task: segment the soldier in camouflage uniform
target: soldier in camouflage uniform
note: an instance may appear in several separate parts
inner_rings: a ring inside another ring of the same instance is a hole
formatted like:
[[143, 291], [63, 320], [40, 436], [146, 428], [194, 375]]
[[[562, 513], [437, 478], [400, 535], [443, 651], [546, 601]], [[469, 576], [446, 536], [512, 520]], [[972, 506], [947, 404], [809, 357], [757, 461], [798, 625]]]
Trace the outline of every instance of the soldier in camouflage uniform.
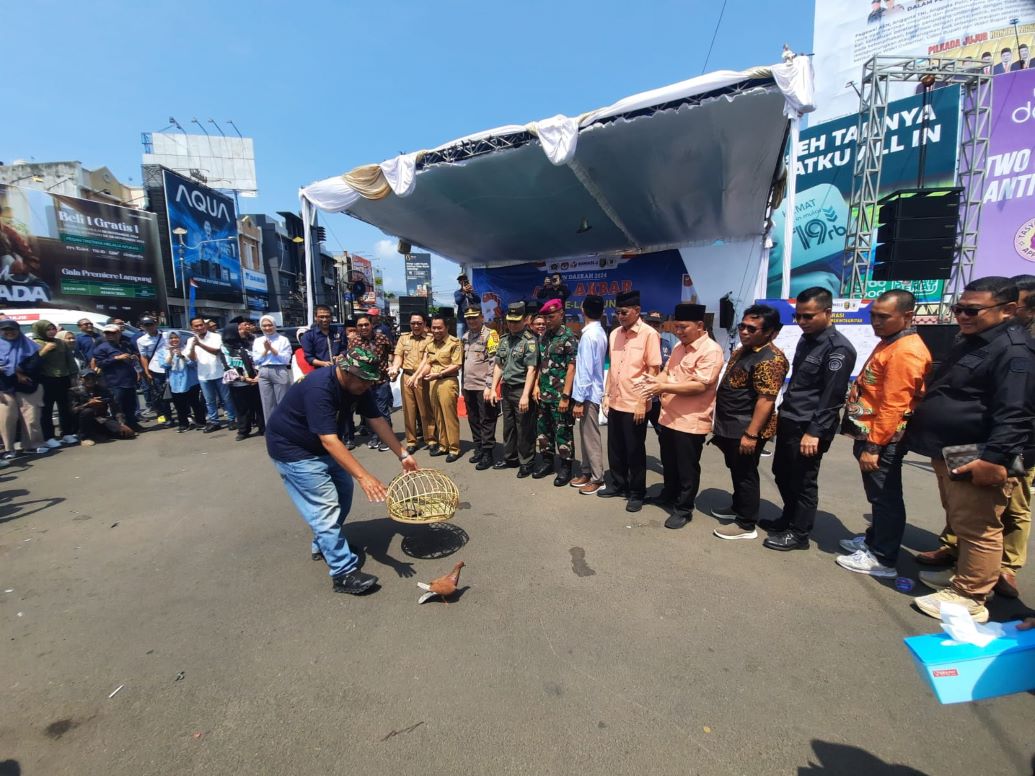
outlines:
[[526, 303], [520, 301], [509, 304], [506, 314], [507, 332], [498, 345], [489, 402], [496, 402], [499, 390], [503, 420], [504, 458], [493, 465], [494, 469], [519, 468], [517, 478], [524, 478], [531, 475], [534, 458], [535, 408], [532, 397], [538, 355], [536, 338], [527, 328]]
[[571, 479], [574, 448], [574, 419], [571, 404], [571, 394], [576, 362], [577, 340], [574, 334], [564, 323], [564, 306], [558, 298], [545, 303], [539, 311], [546, 321], [546, 329], [539, 341], [538, 352], [539, 377], [534, 396], [539, 406], [537, 424], [537, 446], [542, 456], [542, 461], [532, 474], [533, 478], [544, 478], [554, 470], [554, 450], [562, 462], [553, 484], [558, 487], [566, 486]]

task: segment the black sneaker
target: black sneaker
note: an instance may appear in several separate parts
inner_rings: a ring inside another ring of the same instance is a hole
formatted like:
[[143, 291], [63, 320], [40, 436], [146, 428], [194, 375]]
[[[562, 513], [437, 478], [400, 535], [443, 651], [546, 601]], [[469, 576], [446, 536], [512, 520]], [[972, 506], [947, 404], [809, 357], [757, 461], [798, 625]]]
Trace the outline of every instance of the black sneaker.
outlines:
[[532, 473], [532, 465], [521, 465], [517, 474], [517, 478], [525, 478], [529, 477]]
[[374, 450], [378, 449], [379, 443], [378, 439], [375, 437], [369, 440], [367, 444], [368, 448]]
[[639, 512], [642, 508], [643, 502], [640, 498], [630, 497], [627, 502], [625, 510], [632, 513]]
[[343, 575], [332, 578], [334, 592], [355, 595], [361, 594], [369, 590], [379, 582], [377, 577], [359, 570], [354, 570]]
[[232, 420], [227, 423], [227, 429], [230, 430], [237, 430], [238, 426], [238, 424], [236, 420]]
[[235, 441], [239, 442], [247, 439], [249, 435], [242, 432], [238, 432], [235, 437]]
[[311, 552], [311, 559], [314, 561], [322, 561], [325, 559], [321, 551]]
[[417, 451], [417, 446], [415, 445], [407, 445], [406, 450], [407, 454], [412, 455]]
[[692, 514], [688, 514], [675, 512], [667, 518], [664, 524], [665, 527], [671, 529], [680, 529], [692, 521]]
[[354, 440], [348, 440], [346, 443], [346, 448], [351, 451], [352, 450], [356, 449], [356, 444]]
[[492, 456], [486, 453], [479, 461], [475, 467], [475, 469], [479, 471], [483, 471], [493, 467]]
[[482, 450], [477, 450], [469, 457], [468, 462], [472, 464], [476, 464], [480, 462], [483, 456]]
[[385, 452], [390, 450], [390, 448], [387, 443], [381, 442], [377, 447], [376, 449], [380, 452]]
[[177, 432], [179, 433], [183, 433], [188, 431], [192, 429], [191, 428], [187, 426], [182, 426], [178, 428]]
[[204, 426], [203, 433], [208, 434], [220, 430], [221, 426], [217, 423], [209, 423]]
[[596, 496], [603, 498], [628, 498], [628, 493], [617, 489], [612, 486], [606, 486], [596, 492]]
[[499, 470], [510, 468], [518, 468], [520, 465], [518, 461], [513, 461], [501, 460], [493, 464], [492, 468]]

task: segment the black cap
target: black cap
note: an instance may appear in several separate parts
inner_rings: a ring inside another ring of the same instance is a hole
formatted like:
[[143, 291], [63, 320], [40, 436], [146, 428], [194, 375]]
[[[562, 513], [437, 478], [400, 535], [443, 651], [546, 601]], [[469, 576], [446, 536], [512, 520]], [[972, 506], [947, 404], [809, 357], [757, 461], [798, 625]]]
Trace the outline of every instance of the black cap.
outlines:
[[514, 322], [523, 320], [526, 314], [526, 308], [525, 303], [521, 301], [509, 303], [506, 313], [506, 320]]
[[139, 323], [142, 325], [154, 324], [158, 322], [152, 317], [145, 316], [139, 319]]
[[637, 290], [632, 290], [627, 292], [623, 292], [616, 295], [616, 307], [640, 307], [640, 294]]
[[673, 317], [675, 321], [690, 322], [701, 322], [705, 321], [706, 308], [704, 305], [687, 303], [676, 304], [675, 312]]

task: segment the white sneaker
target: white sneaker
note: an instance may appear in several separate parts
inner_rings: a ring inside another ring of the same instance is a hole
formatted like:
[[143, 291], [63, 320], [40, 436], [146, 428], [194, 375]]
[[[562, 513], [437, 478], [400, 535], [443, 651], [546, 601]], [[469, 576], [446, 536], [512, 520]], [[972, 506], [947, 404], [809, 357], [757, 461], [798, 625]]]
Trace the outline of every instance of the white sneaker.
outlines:
[[989, 620], [989, 612], [984, 605], [974, 600], [963, 596], [951, 589], [947, 589], [925, 596], [916, 598], [913, 602], [921, 612], [937, 619], [941, 619], [941, 606], [946, 603], [951, 603], [963, 606], [975, 622], [984, 623]]
[[56, 438], [52, 438], [43, 442], [48, 448], [53, 449], [58, 448], [62, 446], [62, 441]]
[[76, 435], [69, 434], [64, 436], [61, 440], [62, 443], [69, 445], [76, 444], [79, 440]]
[[838, 565], [848, 570], [881, 578], [894, 578], [897, 574], [897, 569], [885, 566], [868, 550], [864, 548], [857, 551], [850, 555], [839, 555], [835, 560]]
[[50, 452], [52, 448], [46, 446], [42, 446], [28, 452], [35, 454], [42, 455], [46, 454]]
[[865, 535], [860, 535], [849, 539], [844, 539], [839, 541], [840, 547], [846, 552], [852, 554], [860, 550], [864, 550], [868, 549], [865, 543]]

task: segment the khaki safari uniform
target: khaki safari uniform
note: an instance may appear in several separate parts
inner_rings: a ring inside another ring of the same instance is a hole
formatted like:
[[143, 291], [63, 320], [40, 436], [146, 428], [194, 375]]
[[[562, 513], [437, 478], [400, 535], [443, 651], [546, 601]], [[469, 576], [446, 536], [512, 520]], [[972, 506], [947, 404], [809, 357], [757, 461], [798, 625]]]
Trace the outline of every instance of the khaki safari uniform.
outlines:
[[[438, 446], [448, 453], [459, 454], [459, 421], [457, 407], [459, 392], [459, 378], [455, 375], [428, 381], [431, 406], [434, 415]], [[424, 348], [430, 367], [430, 373], [452, 366], [462, 366], [463, 350], [460, 340], [448, 334], [440, 346], [431, 338]]]
[[414, 446], [417, 442], [417, 422], [418, 416], [422, 425], [424, 441], [428, 445], [437, 444], [434, 415], [431, 408], [429, 384], [423, 381], [412, 389], [406, 385], [406, 378], [412, 375], [420, 365], [426, 345], [431, 341], [431, 336], [427, 334], [420, 338], [415, 338], [411, 332], [400, 335], [393, 354], [402, 358], [401, 366], [403, 377], [400, 381], [400, 391], [402, 399], [407, 446]]

